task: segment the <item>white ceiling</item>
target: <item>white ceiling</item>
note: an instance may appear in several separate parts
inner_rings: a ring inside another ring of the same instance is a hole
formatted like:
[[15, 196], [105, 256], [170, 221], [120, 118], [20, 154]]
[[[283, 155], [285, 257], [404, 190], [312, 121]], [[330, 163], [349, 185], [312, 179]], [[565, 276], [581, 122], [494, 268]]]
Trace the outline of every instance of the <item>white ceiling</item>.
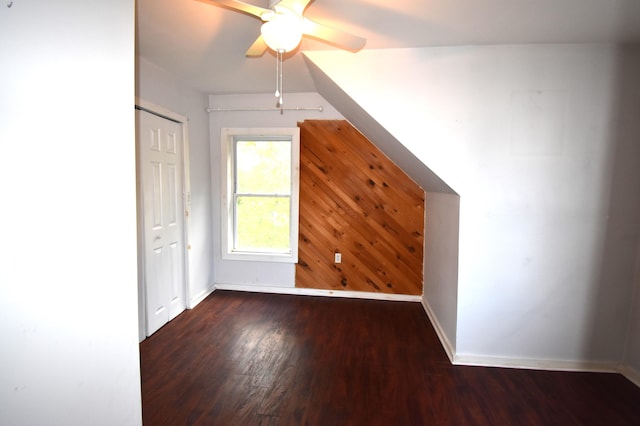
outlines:
[[[399, 48], [481, 44], [606, 42], [625, 43], [640, 43], [640, 0], [314, 0], [306, 10], [305, 16], [318, 22], [367, 38], [366, 49]], [[255, 18], [198, 0], [137, 0], [137, 49], [139, 55], [176, 75], [195, 88], [208, 93], [265, 93], [275, 90], [275, 55], [267, 53], [262, 58], [245, 58], [244, 53], [259, 34], [261, 22]], [[284, 63], [284, 90], [290, 92], [316, 91], [300, 51], [293, 51]], [[336, 49], [319, 41], [305, 39], [298, 50]], [[245, 2], [267, 7], [269, 0], [246, 0]]]

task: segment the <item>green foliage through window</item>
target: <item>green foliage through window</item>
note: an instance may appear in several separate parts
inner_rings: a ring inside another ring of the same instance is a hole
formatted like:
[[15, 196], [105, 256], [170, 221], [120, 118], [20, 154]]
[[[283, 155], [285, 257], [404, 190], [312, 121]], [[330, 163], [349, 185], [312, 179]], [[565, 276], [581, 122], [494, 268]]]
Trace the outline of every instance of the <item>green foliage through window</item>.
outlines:
[[263, 140], [253, 141], [237, 139], [235, 143], [235, 250], [262, 252], [286, 252], [290, 250], [291, 147], [290, 140]]
[[237, 232], [236, 243], [237, 249], [252, 251], [262, 251], [266, 249], [285, 251], [289, 250], [289, 232], [290, 202], [289, 198], [281, 197], [261, 197], [239, 196], [236, 203], [237, 213]]

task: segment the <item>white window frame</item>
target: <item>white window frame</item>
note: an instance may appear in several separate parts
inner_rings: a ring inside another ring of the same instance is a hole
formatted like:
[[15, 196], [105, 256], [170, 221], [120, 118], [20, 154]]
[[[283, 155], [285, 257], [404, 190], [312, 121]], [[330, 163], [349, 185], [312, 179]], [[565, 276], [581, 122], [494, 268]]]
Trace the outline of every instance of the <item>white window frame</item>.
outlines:
[[[222, 166], [221, 217], [222, 221], [221, 230], [222, 258], [226, 260], [236, 260], [274, 262], [297, 263], [298, 259], [299, 182], [300, 138], [300, 128], [221, 128]], [[291, 141], [291, 187], [290, 210], [290, 252], [262, 252], [242, 251], [234, 249], [234, 186], [235, 172], [233, 168], [235, 163], [234, 158], [234, 140], [238, 139], [253, 140], [260, 140], [261, 138], [272, 140], [278, 138]]]

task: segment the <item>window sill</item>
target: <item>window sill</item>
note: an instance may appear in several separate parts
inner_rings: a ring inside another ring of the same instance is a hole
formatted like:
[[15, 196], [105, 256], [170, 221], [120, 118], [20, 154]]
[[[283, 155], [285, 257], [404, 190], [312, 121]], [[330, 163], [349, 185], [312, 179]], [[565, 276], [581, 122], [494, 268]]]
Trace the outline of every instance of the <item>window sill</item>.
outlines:
[[270, 253], [258, 252], [236, 251], [222, 253], [222, 259], [227, 260], [249, 261], [266, 262], [291, 263], [298, 263], [297, 254], [287, 253]]

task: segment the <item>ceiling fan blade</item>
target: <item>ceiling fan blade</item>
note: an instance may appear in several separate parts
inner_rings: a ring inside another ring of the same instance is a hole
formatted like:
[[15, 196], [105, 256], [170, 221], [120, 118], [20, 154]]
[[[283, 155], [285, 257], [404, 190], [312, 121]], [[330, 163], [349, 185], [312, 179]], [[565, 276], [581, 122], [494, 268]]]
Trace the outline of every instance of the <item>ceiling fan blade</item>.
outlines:
[[268, 9], [257, 6], [237, 0], [198, 0], [200, 1], [217, 5], [236, 11], [239, 11], [256, 17], [262, 19], [262, 15], [265, 13], [271, 13], [272, 11]]
[[306, 8], [313, 0], [282, 0], [275, 4], [278, 6], [282, 6], [288, 9], [292, 10], [301, 16]]
[[246, 53], [246, 57], [259, 57], [263, 55], [268, 48], [261, 34], [249, 48]]
[[303, 18], [303, 34], [322, 40], [341, 48], [355, 52], [363, 48], [366, 43], [366, 39], [358, 36], [317, 23], [307, 18]]

